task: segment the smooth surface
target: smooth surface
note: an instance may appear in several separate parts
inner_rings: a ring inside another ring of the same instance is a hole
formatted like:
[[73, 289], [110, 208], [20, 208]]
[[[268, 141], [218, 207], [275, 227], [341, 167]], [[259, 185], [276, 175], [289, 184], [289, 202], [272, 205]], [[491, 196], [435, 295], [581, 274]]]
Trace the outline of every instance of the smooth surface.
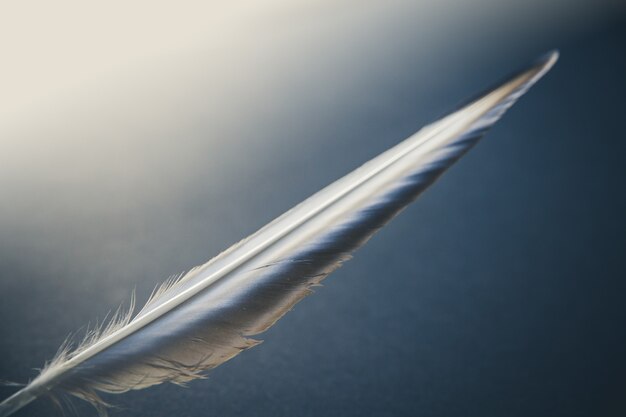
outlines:
[[[623, 52], [624, 22], [616, 13], [612, 19], [570, 31], [535, 34], [504, 32], [493, 38], [478, 26], [441, 48], [447, 62], [432, 60], [438, 54], [413, 54], [410, 47], [391, 42], [394, 59], [383, 73], [362, 73], [369, 83], [332, 91], [309, 76], [290, 85], [291, 105], [265, 112], [240, 139], [218, 150], [193, 148], [191, 137], [206, 138], [212, 126], [190, 116], [158, 144], [168, 143], [169, 164], [153, 156], [163, 149], [150, 145], [161, 119], [148, 119], [145, 130], [132, 130], [109, 146], [99, 141], [90, 149], [85, 134], [75, 133], [77, 145], [51, 147], [69, 160], [34, 143], [30, 153], [16, 152], [6, 141], [21, 143], [17, 127], [3, 131], [3, 199], [1, 207], [0, 376], [25, 382], [69, 333], [121, 303], [135, 287], [145, 297], [157, 282], [211, 256], [263, 224], [310, 193], [369, 158], [533, 56], [555, 46], [561, 49], [560, 65], [500, 123], [482, 144], [325, 284], [317, 296], [307, 299], [264, 336], [265, 342], [185, 390], [163, 386], [115, 401], [124, 408], [117, 415], [356, 415], [623, 415], [626, 365], [623, 358], [625, 311], [623, 305], [625, 224], [623, 120], [626, 64]], [[46, 133], [73, 132], [73, 117], [64, 116]], [[49, 403], [36, 404], [26, 415], [49, 416]], [[20, 125], [21, 133], [48, 126], [34, 121]], [[263, 156], [267, 158], [252, 167], [248, 155]], [[314, 83], [319, 95], [302, 88]], [[93, 121], [94, 130], [107, 126]], [[41, 173], [29, 181], [28, 173]]]

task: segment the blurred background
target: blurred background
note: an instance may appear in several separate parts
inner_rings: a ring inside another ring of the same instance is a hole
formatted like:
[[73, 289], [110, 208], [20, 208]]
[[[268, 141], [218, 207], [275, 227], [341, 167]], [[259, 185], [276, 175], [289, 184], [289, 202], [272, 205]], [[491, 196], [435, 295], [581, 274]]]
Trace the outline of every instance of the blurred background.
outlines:
[[[526, 0], [261, 1], [5, 2], [0, 9], [0, 378], [25, 383], [54, 353], [66, 336], [126, 302], [135, 288], [140, 302], [165, 278], [203, 262], [260, 227], [295, 204], [546, 51], [558, 48], [562, 57], [553, 70], [519, 102], [473, 151], [336, 273], [261, 338], [266, 342], [213, 371], [207, 380], [192, 382], [187, 390], [169, 385], [107, 398], [119, 407], [112, 416], [469, 416], [626, 416], [626, 210], [625, 181], [626, 7], [622, 1]], [[18, 416], [49, 416], [55, 410], [47, 401], [36, 401]], [[79, 415], [96, 415], [90, 407], [77, 404]], [[0, 399], [10, 395], [16, 388], [1, 387]]]

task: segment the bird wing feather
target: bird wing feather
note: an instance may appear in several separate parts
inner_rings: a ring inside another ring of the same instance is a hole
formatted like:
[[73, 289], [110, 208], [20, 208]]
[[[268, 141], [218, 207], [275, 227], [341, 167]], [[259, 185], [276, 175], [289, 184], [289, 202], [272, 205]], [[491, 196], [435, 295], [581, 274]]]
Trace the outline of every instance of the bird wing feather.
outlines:
[[545, 74], [557, 59], [557, 52], [552, 52], [471, 103], [425, 127], [413, 135], [312, 196], [250, 236], [208, 262], [166, 282], [154, 292], [147, 303], [136, 315], [119, 313], [104, 328], [91, 332], [77, 348], [62, 347], [57, 355], [32, 382], [0, 404], [0, 417], [8, 416], [39, 396], [56, 396], [67, 393], [91, 402], [105, 415], [107, 405], [96, 392], [118, 393], [141, 389], [165, 382], [181, 384], [203, 377], [204, 373], [260, 342], [253, 337], [268, 329], [327, 276], [349, 258], [354, 251], [411, 202], [474, 144], [529, 87]]

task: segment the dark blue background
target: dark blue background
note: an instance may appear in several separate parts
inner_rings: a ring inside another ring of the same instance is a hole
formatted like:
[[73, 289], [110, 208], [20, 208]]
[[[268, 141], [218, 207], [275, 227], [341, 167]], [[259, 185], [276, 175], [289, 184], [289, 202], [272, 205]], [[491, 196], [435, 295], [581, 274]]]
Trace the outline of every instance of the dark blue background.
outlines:
[[[184, 226], [173, 222], [155, 206], [146, 216], [124, 217], [128, 235], [145, 232], [148, 242], [172, 235], [173, 245], [165, 255], [150, 246], [116, 248], [136, 260], [116, 288], [122, 296], [136, 285], [140, 299], [166, 275], [198, 263], [257, 228], [313, 192], [412, 133], [416, 129], [543, 52], [559, 46], [562, 57], [553, 70], [519, 102], [473, 151], [327, 281], [317, 294], [305, 300], [261, 338], [266, 342], [213, 371], [207, 380], [194, 382], [186, 389], [168, 385], [108, 398], [122, 408], [111, 413], [120, 416], [285, 416], [289, 415], [552, 416], [626, 416], [626, 262], [625, 129], [626, 21], [618, 17], [573, 36], [546, 34], [529, 38], [507, 52], [476, 61], [461, 43], [454, 67], [443, 74], [443, 81], [424, 93], [424, 79], [411, 79], [411, 68], [427, 65], [407, 50], [403, 59], [390, 65], [389, 73], [376, 79], [354, 101], [362, 104], [335, 116], [321, 105], [305, 124], [290, 125], [289, 113], [305, 110], [294, 107], [274, 116], [284, 119], [283, 128], [264, 162], [240, 170], [236, 164], [220, 167], [220, 186], [203, 187], [200, 168], [197, 181], [184, 190]], [[114, 307], [97, 296], [112, 285], [97, 267], [80, 269], [80, 279], [71, 287], [61, 286], [53, 277], [74, 273], [71, 244], [62, 262], [24, 251], [3, 241], [0, 266], [3, 282], [0, 311], [0, 377], [23, 381], [34, 375], [29, 369], [50, 358], [67, 333]], [[20, 416], [50, 416], [51, 406], [42, 400], [24, 409]], [[232, 145], [218, 151], [231, 155], [260, 152]], [[79, 414], [95, 413], [86, 406], [78, 405]], [[14, 388], [1, 388], [0, 395], [9, 395]], [[260, 144], [265, 130], [259, 126]], [[93, 239], [106, 239], [106, 232]]]

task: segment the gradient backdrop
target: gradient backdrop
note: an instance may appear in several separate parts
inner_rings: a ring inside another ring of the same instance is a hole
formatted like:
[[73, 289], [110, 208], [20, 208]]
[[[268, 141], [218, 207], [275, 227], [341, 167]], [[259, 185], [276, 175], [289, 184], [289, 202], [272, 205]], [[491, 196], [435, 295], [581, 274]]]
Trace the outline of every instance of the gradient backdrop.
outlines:
[[[621, 1], [434, 1], [306, 1], [264, 0], [197, 2], [5, 2], [0, 8], [0, 379], [26, 382], [70, 333], [103, 317], [136, 291], [141, 302], [160, 281], [212, 257], [314, 192], [547, 50], [560, 48], [561, 59], [551, 73], [524, 97], [474, 150], [308, 298], [266, 334], [262, 345], [246, 352], [185, 389], [169, 385], [108, 398], [120, 407], [113, 416], [626, 416], [626, 205], [625, 186], [626, 8]], [[44, 400], [25, 408], [18, 416], [49, 416], [54, 409]], [[78, 404], [79, 415], [96, 415], [89, 407]], [[2, 386], [1, 399], [16, 389]]]

